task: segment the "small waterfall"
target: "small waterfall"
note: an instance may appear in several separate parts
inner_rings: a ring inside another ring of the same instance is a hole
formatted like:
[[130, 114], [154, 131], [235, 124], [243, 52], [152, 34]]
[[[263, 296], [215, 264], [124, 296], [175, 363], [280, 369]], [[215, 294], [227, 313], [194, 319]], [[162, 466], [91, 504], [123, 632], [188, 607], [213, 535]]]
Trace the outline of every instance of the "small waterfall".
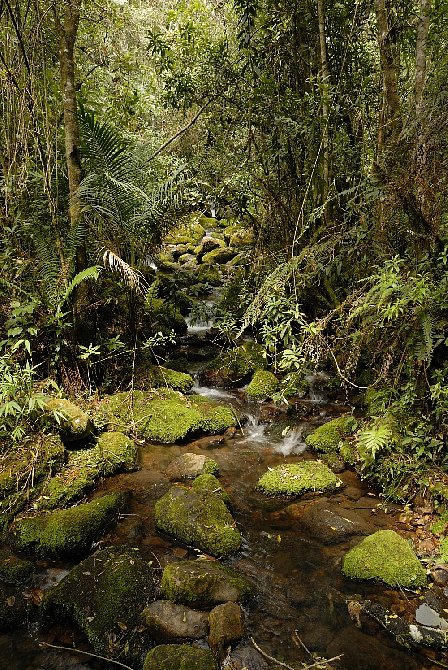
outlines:
[[246, 412], [247, 421], [242, 430], [244, 437], [246, 441], [257, 442], [264, 442], [268, 439], [265, 433], [266, 428], [266, 424], [261, 424], [259, 420], [259, 416]]
[[305, 427], [305, 423], [303, 426], [299, 426], [288, 430], [284, 436], [282, 442], [276, 446], [274, 450], [276, 453], [280, 453], [284, 456], [288, 456], [294, 454], [301, 454], [306, 450], [307, 446], [303, 439], [303, 432]]
[[192, 391], [196, 394], [211, 398], [217, 399], [222, 398], [220, 399], [224, 399], [235, 398], [232, 394], [221, 389], [197, 385], [193, 385]]
[[309, 384], [309, 397], [312, 402], [320, 403], [324, 403], [328, 401], [328, 395], [325, 389], [325, 387], [329, 379], [329, 375], [324, 372], [316, 372], [310, 374], [305, 377], [306, 380]]

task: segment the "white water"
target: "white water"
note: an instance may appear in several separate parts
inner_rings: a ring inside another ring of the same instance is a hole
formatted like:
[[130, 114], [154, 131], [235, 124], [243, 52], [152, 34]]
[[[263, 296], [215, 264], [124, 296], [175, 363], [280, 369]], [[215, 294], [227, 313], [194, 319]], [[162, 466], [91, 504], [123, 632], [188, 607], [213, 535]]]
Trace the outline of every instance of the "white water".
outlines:
[[225, 399], [234, 398], [234, 396], [230, 393], [220, 389], [203, 386], [195, 385], [192, 389], [193, 392], [206, 397], [215, 398], [215, 399], [220, 398]]
[[307, 446], [302, 437], [304, 426], [290, 429], [284, 437], [282, 442], [274, 448], [275, 453], [280, 453], [284, 456], [288, 456], [292, 454], [301, 454], [306, 450]]

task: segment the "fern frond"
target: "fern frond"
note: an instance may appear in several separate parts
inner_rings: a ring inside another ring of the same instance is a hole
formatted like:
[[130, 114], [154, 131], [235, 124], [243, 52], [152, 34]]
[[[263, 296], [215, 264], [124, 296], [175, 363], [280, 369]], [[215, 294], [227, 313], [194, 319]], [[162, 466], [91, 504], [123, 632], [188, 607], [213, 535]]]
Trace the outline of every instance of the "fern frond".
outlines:
[[146, 295], [149, 289], [149, 286], [144, 276], [138, 271], [134, 269], [122, 259], [110, 250], [106, 249], [103, 255], [103, 261], [104, 267], [120, 274], [125, 283], [131, 288], [143, 295]]
[[364, 461], [365, 465], [367, 465], [374, 461], [378, 452], [382, 451], [390, 444], [393, 437], [393, 433], [390, 427], [383, 423], [371, 426], [358, 434], [358, 451]]
[[60, 308], [66, 302], [76, 287], [80, 285], [84, 281], [91, 279], [97, 280], [102, 269], [100, 266], [90, 266], [75, 275], [68, 285], [65, 292], [61, 302], [59, 306]]

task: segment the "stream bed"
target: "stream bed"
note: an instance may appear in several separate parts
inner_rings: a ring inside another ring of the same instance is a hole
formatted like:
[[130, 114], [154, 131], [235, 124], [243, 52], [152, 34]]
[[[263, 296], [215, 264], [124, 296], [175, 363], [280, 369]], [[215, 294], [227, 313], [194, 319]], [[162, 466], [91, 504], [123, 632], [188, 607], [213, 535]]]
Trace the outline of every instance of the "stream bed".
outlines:
[[[282, 463], [315, 458], [306, 448], [303, 438], [312, 428], [351, 409], [341, 404], [328, 404], [317, 398], [302, 401], [296, 424], [288, 427], [286, 414], [279, 412], [271, 424], [260, 422], [260, 411], [267, 409], [256, 403], [246, 403], [240, 391], [226, 391], [197, 386], [195, 391], [233, 405], [249, 419], [231, 438], [217, 436], [201, 438], [183, 445], [142, 445], [141, 469], [102, 481], [102, 491], [129, 491], [131, 495], [129, 507], [113, 531], [101, 539], [97, 546], [126, 545], [139, 548], [143, 557], [158, 570], [173, 559], [196, 558], [199, 552], [157, 532], [154, 523], [154, 503], [173, 485], [165, 473], [170, 461], [186, 452], [206, 454], [218, 462], [220, 480], [230, 497], [233, 515], [244, 538], [243, 546], [237, 554], [223, 562], [244, 574], [255, 584], [256, 597], [245, 606], [248, 639], [239, 644], [225, 667], [231, 670], [266, 670], [275, 666], [256, 650], [251, 638], [264, 653], [289, 665], [316, 662], [314, 654], [332, 660], [331, 668], [342, 670], [430, 670], [440, 667], [433, 652], [406, 651], [374, 621], [351, 616], [346, 602], [356, 594], [388, 605], [394, 601], [399, 610], [419, 606], [419, 595], [375, 584], [353, 582], [343, 577], [340, 566], [342, 555], [355, 543], [349, 538], [336, 543], [329, 542], [324, 530], [310, 521], [317, 510], [329, 514], [354, 515], [372, 531], [390, 527], [406, 535], [406, 530], [400, 520], [401, 506], [383, 503], [352, 470], [345, 470], [339, 474], [344, 484], [343, 489], [329, 496], [308, 494], [299, 498], [268, 498], [256, 489], [257, 480], [269, 468]], [[0, 668], [7, 670], [72, 670], [107, 669], [119, 666], [75, 652], [39, 646], [39, 642], [89, 651], [89, 647], [79, 632], [61, 625], [48, 628], [31, 620], [26, 631], [0, 636]], [[34, 586], [37, 593], [60, 580], [72, 566], [42, 561], [40, 579]]]

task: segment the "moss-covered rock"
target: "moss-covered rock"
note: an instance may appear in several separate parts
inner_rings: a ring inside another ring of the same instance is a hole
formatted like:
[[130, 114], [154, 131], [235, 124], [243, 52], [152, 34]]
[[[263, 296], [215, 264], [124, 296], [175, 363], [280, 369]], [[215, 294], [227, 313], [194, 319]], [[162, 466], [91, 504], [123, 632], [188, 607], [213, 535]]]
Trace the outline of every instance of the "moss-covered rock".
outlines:
[[258, 370], [254, 373], [253, 377], [246, 390], [247, 395], [252, 398], [261, 400], [271, 398], [279, 388], [279, 382], [273, 373], [266, 370]]
[[123, 500], [122, 496], [114, 493], [105, 495], [90, 502], [71, 508], [29, 517], [18, 518], [12, 526], [9, 533], [12, 546], [16, 549], [28, 553], [33, 553], [40, 557], [57, 558], [73, 558], [86, 555], [90, 549], [93, 541], [97, 539], [112, 522], [115, 518]]
[[9, 584], [21, 584], [27, 581], [34, 571], [34, 566], [32, 562], [20, 558], [7, 549], [2, 549], [0, 552], [0, 581]]
[[426, 571], [416, 556], [409, 543], [393, 530], [380, 530], [365, 538], [347, 553], [343, 559], [342, 568], [344, 575], [353, 579], [363, 580], [377, 579], [391, 586], [409, 588], [424, 586], [427, 580]]
[[326, 452], [337, 452], [341, 442], [353, 433], [356, 427], [356, 419], [352, 416], [341, 416], [326, 423], [316, 429], [309, 435], [305, 439], [306, 444], [317, 451]]
[[215, 556], [227, 556], [237, 551], [241, 545], [242, 539], [241, 535], [235, 527], [235, 523], [219, 492], [215, 493], [205, 487], [199, 487], [188, 488], [178, 485], [171, 488], [155, 505], [155, 515], [156, 527], [160, 530], [171, 535], [185, 543]]
[[0, 500], [19, 490], [26, 496], [28, 489], [27, 483], [36, 484], [44, 478], [49, 476], [64, 464], [65, 454], [65, 448], [58, 436], [50, 435], [39, 435], [33, 437], [16, 447], [5, 455], [1, 460], [0, 483]]
[[217, 606], [210, 612], [209, 619], [210, 632], [208, 638], [209, 645], [214, 652], [219, 655], [232, 643], [236, 642], [245, 636], [246, 632], [243, 612], [241, 606], [234, 602], [228, 602]]
[[140, 367], [136, 372], [134, 383], [134, 387], [142, 390], [146, 390], [165, 387], [185, 393], [189, 392], [193, 388], [194, 381], [191, 375], [168, 368], [149, 364]]
[[217, 495], [227, 504], [229, 504], [230, 500], [228, 495], [222, 486], [220, 481], [211, 473], [203, 473], [195, 478], [192, 485], [195, 490]]
[[217, 473], [219, 468], [215, 460], [208, 457], [203, 454], [185, 453], [170, 463], [166, 471], [166, 474], [170, 479], [180, 481], [186, 479], [194, 478], [204, 474], [212, 475]]
[[94, 427], [93, 421], [87, 413], [79, 407], [70, 401], [65, 399], [52, 397], [46, 397], [44, 408], [46, 420], [55, 430], [59, 431], [62, 439], [68, 443], [74, 442], [85, 439], [93, 433]]
[[231, 248], [225, 247], [219, 247], [203, 255], [202, 260], [203, 264], [213, 265], [215, 264], [222, 265], [226, 263], [234, 258], [236, 254], [236, 250]]
[[245, 382], [249, 376], [258, 370], [266, 368], [266, 352], [262, 346], [254, 342], [245, 342], [244, 344], [229, 351], [224, 352], [211, 361], [201, 373], [201, 379], [212, 385], [223, 387], [232, 387]]
[[342, 485], [341, 481], [326, 465], [319, 461], [305, 461], [300, 463], [290, 464], [283, 464], [267, 471], [260, 479], [257, 484], [258, 488], [268, 495], [300, 495], [308, 491], [321, 492], [330, 492], [334, 491]]
[[172, 303], [160, 298], [152, 298], [146, 302], [147, 319], [153, 332], [162, 332], [162, 334], [170, 334], [173, 329], [176, 334], [185, 334], [187, 330], [187, 324], [179, 309]]
[[207, 264], [203, 264], [198, 267], [195, 273], [198, 282], [210, 285], [211, 286], [220, 286], [222, 282], [222, 278], [218, 267]]
[[199, 222], [200, 217], [195, 216], [191, 220], [183, 221], [166, 235], [164, 241], [168, 244], [185, 244], [189, 245], [192, 244], [197, 245], [205, 235], [205, 227]]
[[148, 649], [151, 643], [148, 633], [142, 625], [141, 615], [144, 609], [154, 599], [155, 587], [154, 573], [149, 564], [142, 560], [137, 549], [108, 548], [97, 552], [78, 565], [55, 587], [46, 593], [43, 604], [44, 611], [51, 617], [73, 621], [84, 632], [96, 653], [120, 660], [132, 660], [138, 664], [143, 650]]
[[231, 426], [236, 425], [237, 420], [231, 408], [223, 406], [197, 395], [184, 396], [180, 393], [169, 389], [161, 389], [148, 392], [136, 391], [132, 394], [120, 393], [106, 398], [100, 403], [98, 421], [107, 425], [111, 428], [116, 428], [127, 431], [135, 431], [143, 438], [156, 442], [170, 444], [180, 441], [193, 434], [204, 432], [212, 434], [222, 432]]
[[167, 644], [157, 646], [148, 653], [144, 663], [143, 670], [218, 670], [218, 667], [210, 650], [192, 646], [185, 644]]
[[89, 490], [93, 487], [98, 478], [110, 476], [122, 470], [131, 471], [138, 468], [138, 448], [134, 441], [122, 433], [115, 431], [109, 431], [101, 434], [92, 448], [69, 452], [66, 463], [56, 475], [47, 480], [42, 488], [36, 504], [37, 509], [50, 509], [65, 506], [78, 500]]
[[293, 397], [304, 398], [307, 394], [310, 386], [303, 372], [294, 371], [290, 373], [282, 380], [280, 388], [282, 395], [287, 399]]
[[230, 568], [224, 566], [216, 561], [197, 560], [195, 561], [184, 561], [166, 565], [162, 574], [161, 588], [166, 598], [174, 602], [180, 603], [194, 607], [210, 609], [216, 605], [230, 601], [235, 602], [242, 602], [251, 597], [254, 593], [253, 585], [242, 575]]

